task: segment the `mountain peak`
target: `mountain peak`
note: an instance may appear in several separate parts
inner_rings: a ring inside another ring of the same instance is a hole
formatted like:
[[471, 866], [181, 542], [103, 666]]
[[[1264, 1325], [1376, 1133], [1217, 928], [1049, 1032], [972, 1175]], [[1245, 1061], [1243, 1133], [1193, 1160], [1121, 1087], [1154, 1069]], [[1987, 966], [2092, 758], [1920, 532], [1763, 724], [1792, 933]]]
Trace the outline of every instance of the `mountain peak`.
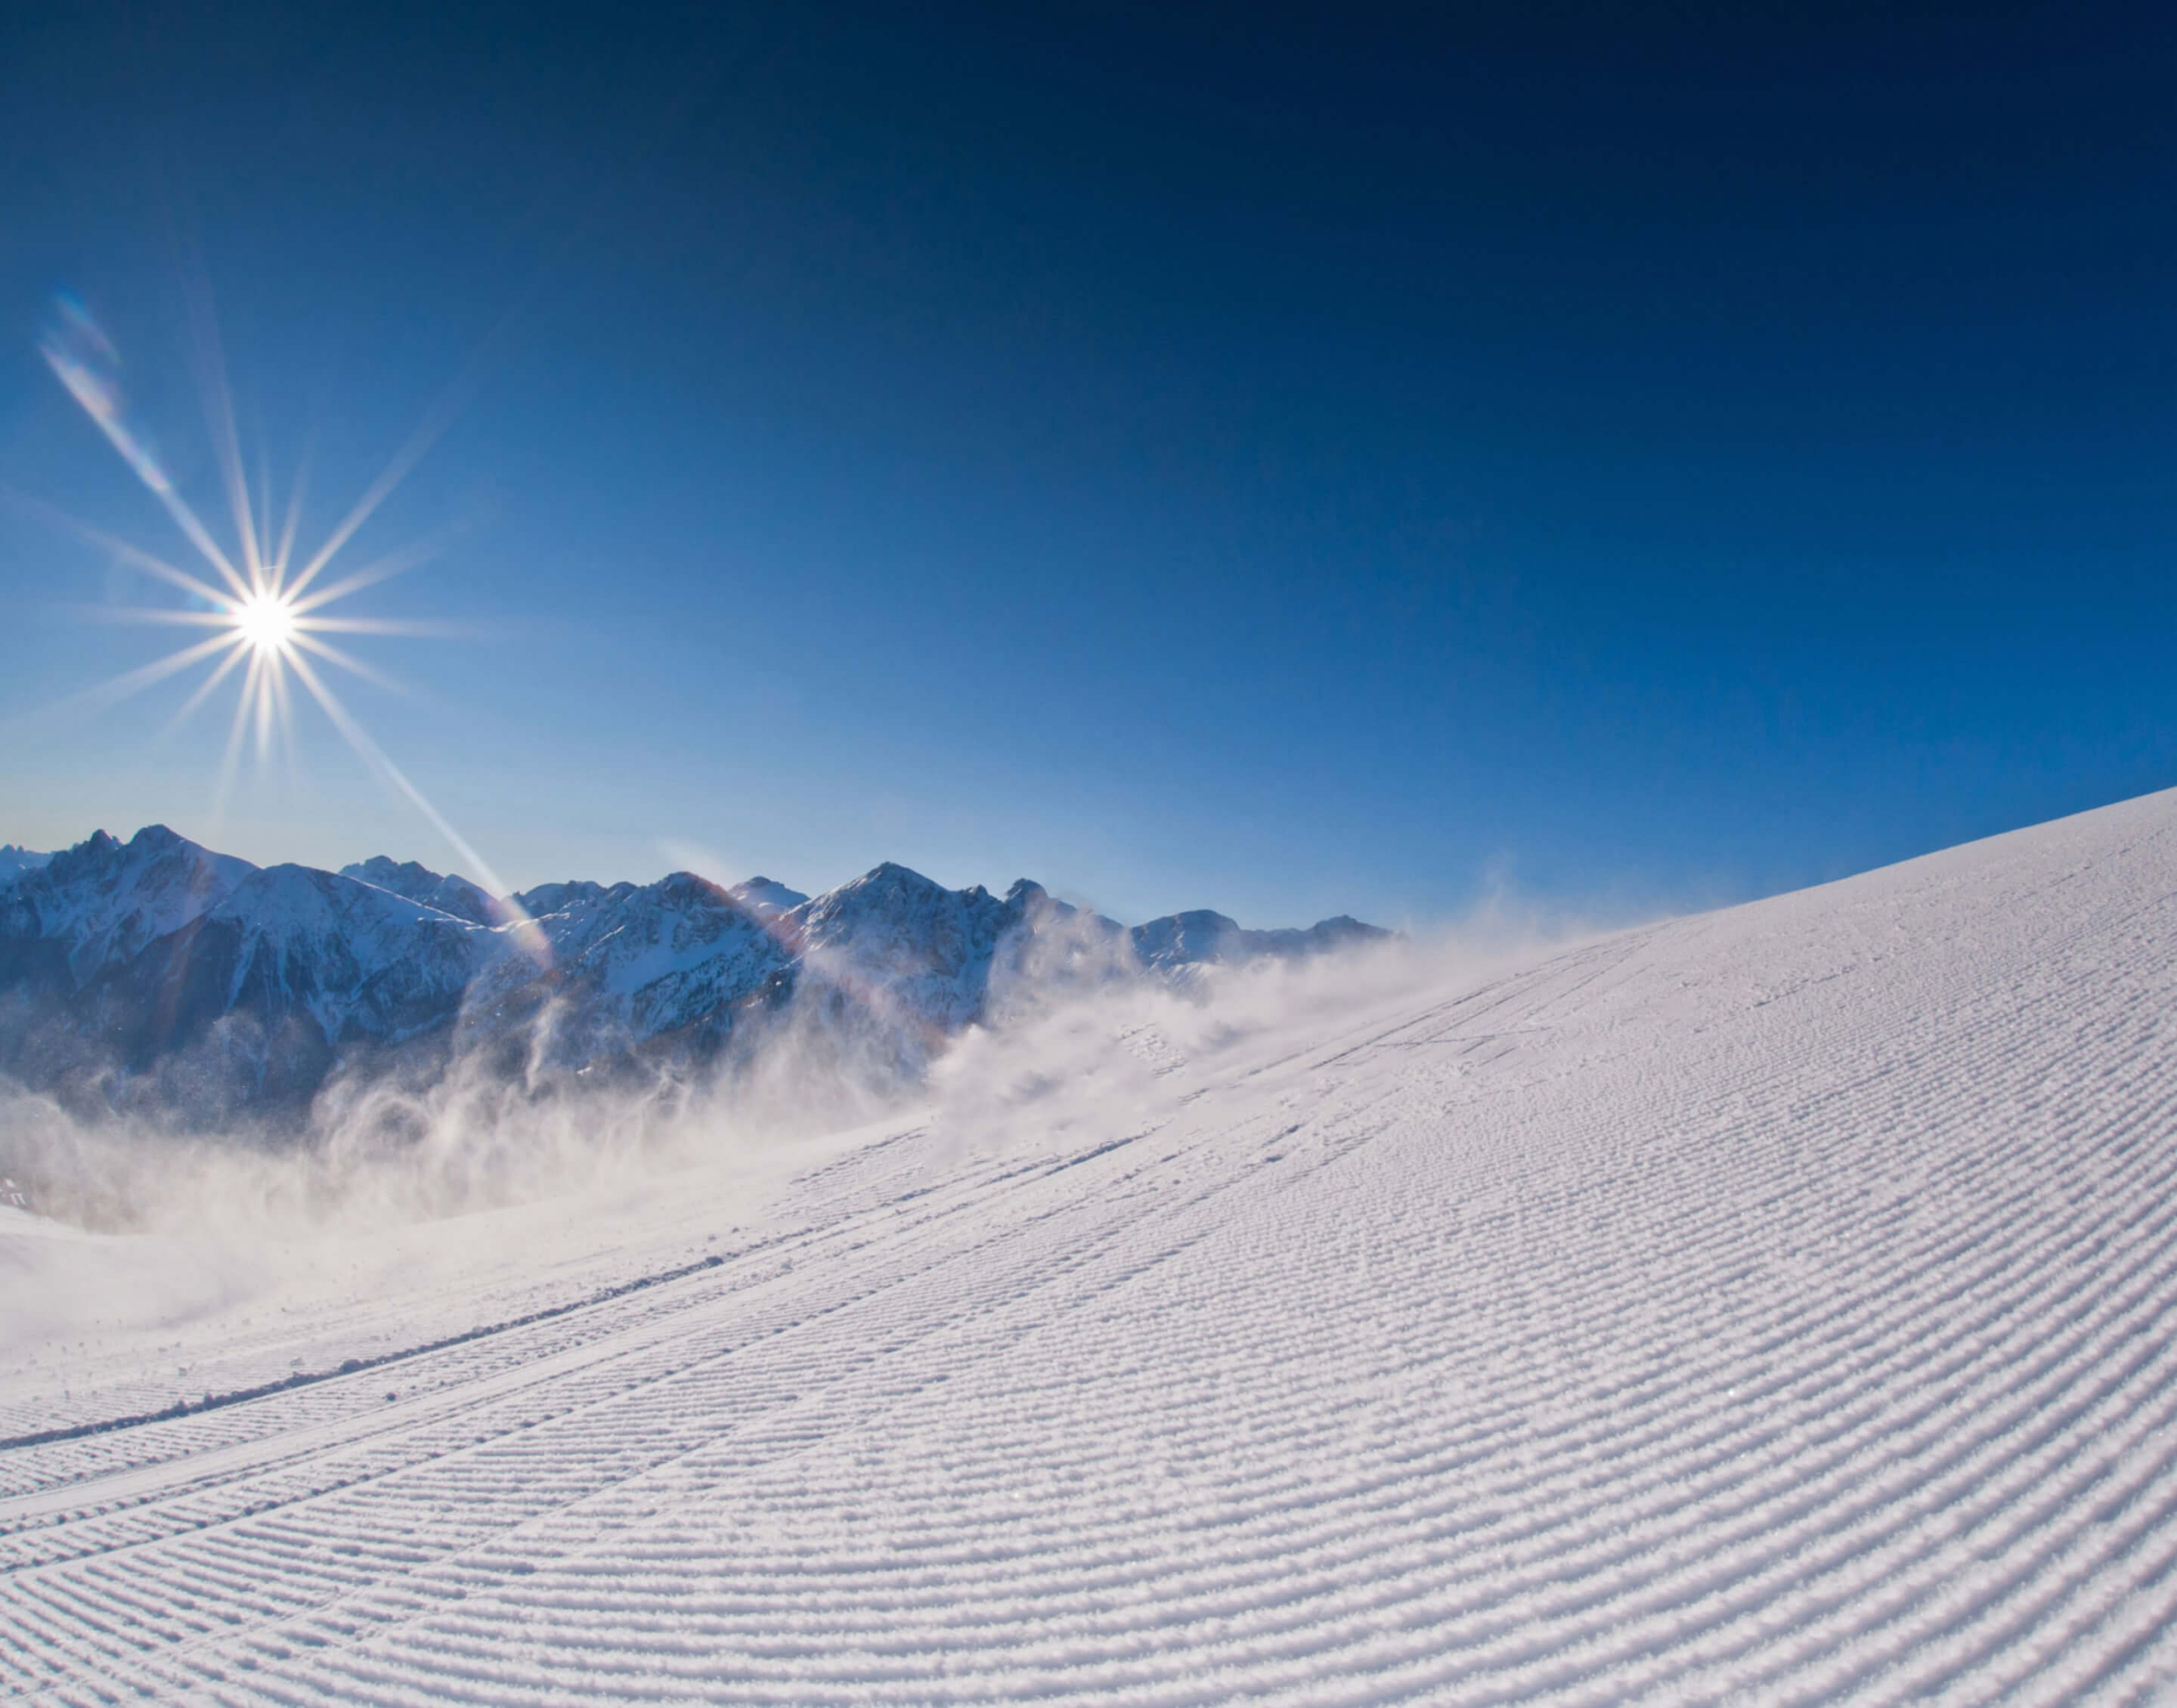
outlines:
[[441, 875], [416, 861], [397, 862], [387, 856], [379, 855], [340, 868], [340, 876], [359, 881], [463, 919], [483, 925], [500, 924], [510, 915], [506, 906], [473, 882], [458, 875]]
[[443, 876], [413, 860], [398, 862], [382, 854], [338, 869], [340, 875], [406, 894], [405, 886], [434, 887], [443, 880]]
[[18, 876], [8, 888], [12, 930], [28, 931], [60, 957], [68, 982], [77, 987], [104, 965], [133, 958], [153, 941], [199, 919], [256, 869], [251, 863], [205, 849], [161, 824], [144, 827], [125, 845], [103, 830]]
[[888, 914], [925, 909], [937, 904], [940, 898], [953, 898], [963, 893], [949, 891], [919, 872], [894, 862], [885, 861], [859, 876], [799, 905], [795, 911], [810, 919], [838, 919], [876, 912]]
[[874, 881], [905, 885], [920, 888], [936, 889], [942, 887], [918, 871], [887, 859], [880, 863], [856, 882], [866, 884]]
[[785, 885], [759, 875], [732, 887], [727, 893], [745, 910], [762, 919], [788, 912], [809, 902], [810, 897]]

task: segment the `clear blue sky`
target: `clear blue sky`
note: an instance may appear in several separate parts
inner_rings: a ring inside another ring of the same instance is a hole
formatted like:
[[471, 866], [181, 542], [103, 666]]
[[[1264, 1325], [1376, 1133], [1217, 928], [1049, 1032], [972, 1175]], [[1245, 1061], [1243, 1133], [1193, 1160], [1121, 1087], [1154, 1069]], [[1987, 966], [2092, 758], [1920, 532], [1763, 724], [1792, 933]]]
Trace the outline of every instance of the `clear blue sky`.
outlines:
[[[462, 636], [355, 643], [423, 696], [345, 690], [370, 731], [508, 881], [651, 876], [689, 862], [821, 888], [891, 858], [954, 885], [1030, 875], [1128, 919], [1207, 903], [1259, 924], [1449, 915], [1494, 878], [1566, 905], [1698, 905], [1798, 885], [2177, 782], [2177, 52], [2155, 9], [1531, 6], [1048, 16], [1050, 8], [14, 8], [0, 36], [0, 484], [177, 557], [186, 546], [38, 357], [56, 291], [79, 297], [122, 352], [131, 418], [207, 512], [220, 488], [190, 371], [183, 281], [210, 279], [248, 443], [284, 482], [315, 434], [308, 531], [327, 527], [466, 363], [477, 383], [459, 418], [355, 543], [353, 561], [458, 524], [445, 556], [352, 599], [357, 614], [454, 624]], [[215, 821], [224, 705], [155, 742], [191, 678], [97, 712], [35, 712], [188, 636], [86, 619], [80, 608], [173, 600], [154, 582], [16, 511], [0, 519], [0, 838], [46, 846], [156, 820], [255, 859], [455, 859], [314, 712], [298, 718], [294, 770], [243, 778]]]

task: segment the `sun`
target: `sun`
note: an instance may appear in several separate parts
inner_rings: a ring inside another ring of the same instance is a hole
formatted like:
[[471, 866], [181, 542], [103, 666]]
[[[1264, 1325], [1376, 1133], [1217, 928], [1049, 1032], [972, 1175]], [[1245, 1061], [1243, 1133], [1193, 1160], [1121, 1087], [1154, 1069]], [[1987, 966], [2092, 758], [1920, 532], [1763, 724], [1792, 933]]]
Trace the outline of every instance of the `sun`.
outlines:
[[[266, 460], [259, 456], [258, 490], [252, 492], [207, 288], [194, 300], [205, 411], [233, 525], [232, 553], [183, 496], [124, 408], [118, 349], [83, 304], [63, 292], [54, 298], [54, 319], [39, 337], [38, 350], [53, 373], [194, 548], [211, 579], [145, 548], [0, 488], [0, 499], [14, 499], [187, 597], [187, 604], [103, 608], [108, 615], [210, 632], [159, 658], [69, 698], [74, 704], [112, 703], [201, 664], [209, 668], [165, 725], [175, 730], [232, 677], [240, 679], [210, 814], [219, 823], [245, 742], [252, 732], [260, 768], [270, 761], [276, 742], [294, 767], [292, 706], [306, 695], [381, 783], [420, 812], [493, 895], [509, 896], [509, 887], [363, 728], [327, 680], [331, 667], [392, 692], [407, 693], [404, 684], [353, 655], [332, 637], [449, 635], [445, 625], [327, 613], [326, 607], [435, 558], [456, 531], [447, 529], [351, 570], [328, 574], [346, 546], [447, 426], [463, 393], [459, 384], [440, 400], [313, 553], [297, 554], [308, 454], [298, 458], [284, 516], [276, 525]], [[505, 902], [515, 941], [542, 965], [550, 964], [549, 942], [516, 902]]]
[[230, 614], [235, 632], [258, 656], [285, 656], [294, 641], [302, 625], [291, 600], [274, 592], [256, 592], [233, 604]]
[[[308, 455], [298, 458], [283, 517], [275, 518], [265, 458], [259, 456], [257, 490], [248, 478], [208, 295], [195, 300], [205, 412], [233, 527], [229, 547], [184, 497], [125, 409], [117, 347], [82, 303], [63, 293], [37, 346], [47, 365], [188, 540], [204, 565], [201, 572], [30, 500], [29, 509], [186, 596], [186, 603], [101, 608], [104, 615], [199, 630], [201, 638], [72, 698], [85, 704], [120, 701], [199, 665], [207, 671], [166, 723], [169, 732], [181, 726], [226, 682], [239, 681], [210, 812], [219, 821], [243, 752], [253, 734], [259, 767], [270, 765], [277, 746], [294, 765], [292, 711], [298, 698], [312, 700], [379, 781], [420, 811], [494, 893], [506, 892], [488, 864], [383, 750], [338, 696], [329, 678], [335, 668], [385, 689], [406, 693], [405, 685], [346, 650], [347, 636], [420, 636], [452, 632], [442, 625], [330, 613], [326, 608], [436, 557], [455, 532], [448, 529], [355, 568], [334, 569], [345, 548], [407, 474], [450, 418], [451, 404], [442, 399], [313, 552], [297, 552]], [[543, 939], [531, 929], [524, 945], [540, 955]]]
[[[124, 698], [194, 665], [209, 668], [167, 723], [177, 728], [226, 682], [240, 682], [213, 807], [217, 816], [251, 733], [260, 764], [270, 761], [276, 741], [292, 757], [292, 708], [298, 696], [314, 701], [363, 761], [451, 834], [344, 707], [327, 677], [335, 668], [397, 692], [403, 685], [338, 644], [350, 636], [417, 636], [444, 631], [429, 625], [333, 614], [325, 608], [436, 556], [447, 534], [423, 540], [359, 567], [336, 571], [336, 560], [445, 424], [437, 411], [427, 419], [313, 553], [297, 554], [308, 456], [298, 460], [283, 518], [274, 516], [265, 458], [259, 456], [259, 490], [252, 492], [207, 298], [200, 303], [205, 413], [233, 524], [232, 546], [224, 544], [182, 494], [124, 408], [118, 350], [80, 303], [62, 295], [38, 347], [48, 366], [161, 506], [203, 560], [200, 572], [54, 511], [50, 519], [187, 596], [187, 604], [105, 608], [107, 615], [209, 631], [161, 658], [86, 692], [97, 700]], [[481, 865], [456, 838], [464, 858]]]

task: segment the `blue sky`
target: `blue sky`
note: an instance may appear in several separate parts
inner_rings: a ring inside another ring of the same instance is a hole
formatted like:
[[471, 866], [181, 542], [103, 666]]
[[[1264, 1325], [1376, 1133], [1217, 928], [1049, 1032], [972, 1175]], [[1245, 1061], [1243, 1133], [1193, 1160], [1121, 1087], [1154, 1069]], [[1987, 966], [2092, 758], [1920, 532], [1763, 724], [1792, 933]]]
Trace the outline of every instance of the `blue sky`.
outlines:
[[[355, 561], [451, 527], [449, 550], [348, 608], [459, 631], [354, 643], [417, 694], [342, 689], [371, 734], [507, 881], [760, 870], [813, 890], [892, 858], [954, 885], [1030, 875], [1129, 919], [1207, 903], [1259, 924], [1453, 915], [1499, 882], [1564, 907], [1694, 906], [1782, 889], [2175, 783], [2177, 111], [2168, 38], [2144, 10], [1836, 8], [1797, 22], [1723, 7], [1102, 13], [1060, 27], [998, 9], [174, 7], [19, 12], [0, 25], [0, 485], [166, 554], [187, 547], [37, 356], [57, 292], [80, 297], [121, 352], [131, 420], [208, 513], [220, 486], [191, 372], [186, 281], [210, 281], [247, 445], [282, 483], [314, 445], [307, 534], [328, 526], [461, 375], [461, 412], [354, 543]], [[40, 709], [157, 655], [177, 635], [85, 615], [170, 595], [17, 507], [0, 518], [0, 838], [45, 846], [157, 820], [249, 858], [335, 864], [378, 851], [461, 864], [314, 712], [297, 717], [293, 765], [243, 771], [216, 813], [224, 705], [160, 739], [191, 678], [95, 712]]]

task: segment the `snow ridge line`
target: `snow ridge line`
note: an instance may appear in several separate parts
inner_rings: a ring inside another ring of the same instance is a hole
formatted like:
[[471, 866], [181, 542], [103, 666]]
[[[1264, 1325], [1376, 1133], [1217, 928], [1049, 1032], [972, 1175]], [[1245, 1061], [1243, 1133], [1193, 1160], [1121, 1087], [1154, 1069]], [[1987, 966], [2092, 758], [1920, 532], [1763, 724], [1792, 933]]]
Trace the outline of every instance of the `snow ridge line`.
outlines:
[[[657, 1272], [597, 1291], [584, 1297], [493, 1323], [481, 1325], [433, 1340], [368, 1358], [349, 1358], [332, 1370], [295, 1372], [275, 1381], [206, 1396], [199, 1401], [178, 1400], [161, 1410], [0, 1438], [0, 1451], [30, 1448], [190, 1416], [303, 1387], [360, 1373], [591, 1308], [652, 1286], [675, 1281], [724, 1264], [725, 1257], [715, 1253], [676, 1269]], [[778, 1241], [770, 1240], [748, 1248], [752, 1251]]]

